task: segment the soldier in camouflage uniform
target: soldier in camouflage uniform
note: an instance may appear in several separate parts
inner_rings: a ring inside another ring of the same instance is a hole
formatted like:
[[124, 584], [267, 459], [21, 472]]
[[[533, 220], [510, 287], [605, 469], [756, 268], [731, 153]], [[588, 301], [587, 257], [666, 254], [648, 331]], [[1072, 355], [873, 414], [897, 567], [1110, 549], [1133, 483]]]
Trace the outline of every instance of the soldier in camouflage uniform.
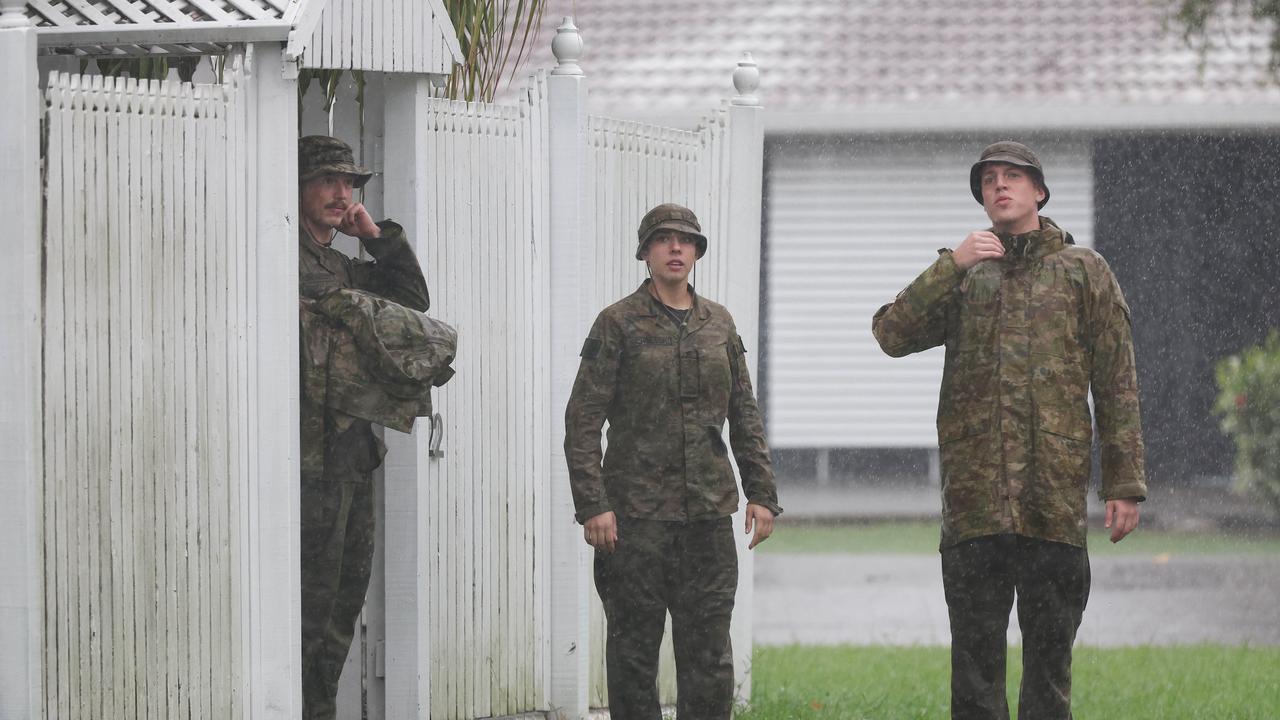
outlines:
[[[370, 473], [381, 464], [385, 449], [368, 421], [325, 407], [325, 397], [311, 397], [304, 382], [302, 395], [301, 574], [303, 716], [306, 720], [334, 718], [337, 686], [367, 589], [374, 546], [375, 517]], [[304, 313], [313, 310], [326, 295], [344, 288], [363, 289], [424, 313], [429, 305], [428, 291], [419, 263], [401, 227], [390, 220], [375, 224], [361, 203], [353, 202], [352, 191], [366, 184], [372, 173], [355, 165], [351, 148], [339, 139], [324, 136], [306, 136], [299, 142], [300, 221], [299, 258], [300, 305]], [[337, 231], [359, 238], [374, 261], [354, 260], [330, 246]], [[304, 363], [315, 354], [307, 351], [324, 342], [305, 322], [302, 339]]]
[[1086, 549], [1086, 496], [1091, 470], [1092, 425], [1088, 397], [1092, 390], [1102, 458], [1101, 497], [1112, 542], [1118, 542], [1138, 525], [1138, 503], [1146, 498], [1137, 383], [1128, 307], [1108, 263], [1094, 251], [1075, 246], [1071, 236], [1038, 212], [1050, 198], [1040, 163], [1030, 149], [1020, 143], [1000, 142], [987, 147], [971, 170], [971, 191], [993, 222], [993, 228], [972, 232], [953, 250], [942, 249], [937, 260], [873, 318], [873, 331], [882, 349], [895, 358], [945, 344], [945, 363], [937, 421], [943, 478], [942, 570], [952, 630], [952, 717], [1007, 720], [1009, 714], [1004, 686], [1007, 620], [1016, 594], [1024, 652], [1018, 717], [1046, 720], [1070, 718], [1071, 649], [1089, 591], [1089, 567]]
[[[612, 720], [660, 720], [656, 681], [659, 649], [667, 611], [671, 614], [677, 671], [678, 717], [687, 720], [728, 720], [733, 707], [734, 669], [729, 630], [737, 583], [737, 557], [730, 516], [738, 508], [739, 494], [722, 435], [726, 419], [747, 502], [745, 530], [754, 533], [750, 548], [769, 537], [779, 506], [761, 417], [754, 398], [741, 338], [727, 309], [695, 294], [687, 281], [696, 261], [707, 251], [707, 241], [693, 212], [675, 204], [657, 206], [641, 220], [636, 258], [646, 262], [651, 276], [634, 293], [600, 312], [583, 346], [579, 370], [566, 411], [565, 448], [578, 521], [584, 525], [584, 540], [595, 548], [595, 579], [609, 626], [606, 646], [609, 706]], [[609, 422], [607, 453], [601, 453], [601, 430]]]

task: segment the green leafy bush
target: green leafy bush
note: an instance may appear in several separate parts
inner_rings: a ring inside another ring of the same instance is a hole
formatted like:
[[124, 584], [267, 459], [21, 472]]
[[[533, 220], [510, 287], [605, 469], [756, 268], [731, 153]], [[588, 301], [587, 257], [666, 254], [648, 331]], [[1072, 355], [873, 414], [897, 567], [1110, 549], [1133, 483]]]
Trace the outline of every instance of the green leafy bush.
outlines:
[[1234, 441], [1236, 448], [1236, 480], [1239, 489], [1258, 493], [1269, 501], [1276, 512], [1280, 514], [1280, 333], [1273, 329], [1263, 345], [1247, 348], [1237, 355], [1228, 356], [1217, 363], [1216, 374], [1219, 393], [1214, 410], [1221, 416], [1221, 428]]

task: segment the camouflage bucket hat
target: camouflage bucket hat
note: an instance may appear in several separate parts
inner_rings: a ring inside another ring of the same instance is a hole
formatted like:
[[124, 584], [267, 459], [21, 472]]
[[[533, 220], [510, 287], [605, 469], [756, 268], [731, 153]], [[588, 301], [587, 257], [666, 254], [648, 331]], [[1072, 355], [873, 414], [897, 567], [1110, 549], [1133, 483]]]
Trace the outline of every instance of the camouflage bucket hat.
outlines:
[[979, 160], [971, 166], [970, 177], [971, 192], [978, 203], [982, 205], [981, 178], [982, 166], [987, 163], [998, 162], [1029, 168], [1034, 171], [1045, 194], [1044, 198], [1037, 205], [1042, 209], [1049, 200], [1050, 194], [1044, 179], [1043, 169], [1037, 156], [1025, 145], [1012, 141], [1000, 141], [987, 146], [982, 152]]
[[642, 260], [645, 247], [650, 238], [656, 233], [662, 230], [675, 230], [692, 236], [696, 239], [697, 250], [696, 257], [700, 259], [706, 252], [708, 243], [707, 238], [702, 234], [700, 225], [694, 213], [689, 209], [674, 203], [666, 203], [654, 207], [642, 218], [638, 231], [639, 241], [635, 255], [637, 260]]
[[355, 164], [352, 148], [340, 139], [323, 135], [309, 135], [299, 139], [298, 155], [299, 159], [299, 184], [327, 174], [344, 174], [354, 176], [353, 185], [358, 188], [364, 186], [372, 176], [372, 172]]

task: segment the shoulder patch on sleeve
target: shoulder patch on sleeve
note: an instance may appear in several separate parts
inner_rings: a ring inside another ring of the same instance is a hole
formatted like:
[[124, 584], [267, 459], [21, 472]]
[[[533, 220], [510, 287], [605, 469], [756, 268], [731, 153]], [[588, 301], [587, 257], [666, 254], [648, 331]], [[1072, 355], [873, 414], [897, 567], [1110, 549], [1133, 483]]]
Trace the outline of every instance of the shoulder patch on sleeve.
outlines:
[[585, 359], [593, 359], [597, 357], [602, 347], [602, 343], [600, 339], [588, 337], [584, 343], [580, 356]]

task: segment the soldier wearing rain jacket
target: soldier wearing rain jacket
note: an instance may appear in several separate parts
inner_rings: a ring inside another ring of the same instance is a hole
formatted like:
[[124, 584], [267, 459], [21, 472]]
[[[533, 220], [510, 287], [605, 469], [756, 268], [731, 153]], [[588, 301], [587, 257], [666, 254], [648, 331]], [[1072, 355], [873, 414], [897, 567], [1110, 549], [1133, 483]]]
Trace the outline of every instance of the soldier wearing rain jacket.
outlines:
[[1086, 497], [1090, 479], [1094, 418], [1101, 446], [1102, 478], [1100, 493], [1112, 542], [1118, 542], [1138, 524], [1138, 504], [1146, 495], [1136, 373], [1128, 307], [1110, 267], [1097, 252], [1074, 245], [1071, 235], [1038, 213], [1050, 196], [1038, 158], [1023, 144], [1002, 141], [986, 148], [971, 170], [971, 190], [994, 224], [989, 230], [972, 232], [955, 250], [939, 250], [939, 258], [873, 318], [873, 332], [883, 350], [894, 358], [945, 345], [945, 362], [937, 419], [943, 481], [942, 554], [944, 585], [952, 626], [952, 712], [954, 718], [1008, 719], [1004, 688], [1006, 628], [1015, 593], [1024, 640], [1024, 670], [1019, 717], [1070, 719], [1070, 652], [1090, 588], [1086, 539]]
[[[733, 708], [734, 670], [729, 628], [737, 585], [737, 553], [729, 515], [738, 509], [739, 494], [722, 434], [726, 422], [747, 501], [746, 528], [755, 532], [751, 548], [768, 537], [780, 509], [761, 417], [752, 392], [743, 343], [726, 308], [694, 293], [686, 279], [708, 244], [692, 211], [669, 203], [654, 208], [641, 220], [636, 258], [646, 262], [651, 275], [635, 292], [600, 312], [582, 348], [580, 367], [566, 411], [565, 448], [578, 521], [584, 525], [584, 539], [595, 548], [595, 579], [608, 622], [606, 653], [610, 715], [615, 720], [661, 720], [656, 683], [658, 655], [668, 609], [671, 615], [677, 672], [678, 718], [728, 720]], [[601, 452], [602, 427], [609, 423], [607, 452]]]

